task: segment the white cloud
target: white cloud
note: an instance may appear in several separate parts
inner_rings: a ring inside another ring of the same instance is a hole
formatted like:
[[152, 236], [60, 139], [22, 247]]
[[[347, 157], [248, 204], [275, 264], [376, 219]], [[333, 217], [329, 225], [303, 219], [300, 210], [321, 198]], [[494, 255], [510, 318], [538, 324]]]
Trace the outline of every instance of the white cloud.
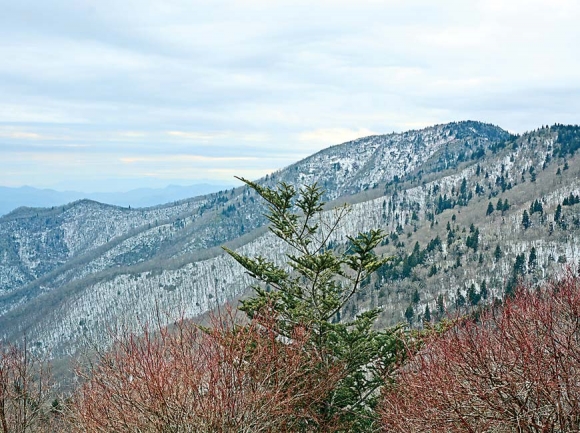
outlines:
[[[58, 142], [60, 143], [54, 143], [47, 144], [47, 146], [54, 146], [55, 144], [58, 146], [65, 146], [61, 142], [68, 140], [66, 136], [62, 134], [56, 134], [52, 133], [50, 134], [28, 130], [22, 130], [17, 127], [19, 126], [12, 126], [4, 127], [0, 126], [0, 138], [10, 139], [20, 143], [23, 141], [30, 142], [39, 142], [31, 145], [36, 146], [41, 146], [43, 141]], [[43, 127], [39, 129], [43, 132]]]
[[31, 139], [36, 140], [46, 138], [41, 135], [36, 133], [24, 132], [14, 132], [9, 135], [9, 137], [19, 139]]
[[122, 163], [128, 164], [141, 163], [151, 163], [155, 164], [172, 162], [181, 164], [185, 163], [230, 162], [257, 161], [260, 158], [253, 157], [247, 157], [243, 156], [237, 157], [221, 157], [197, 155], [185, 154], [180, 155], [166, 155], [144, 156], [123, 157], [119, 159]]
[[353, 130], [345, 128], [324, 128], [311, 131], [306, 131], [299, 134], [297, 138], [301, 141], [317, 144], [322, 144], [328, 146], [354, 140], [358, 138], [378, 134], [366, 128], [360, 128], [356, 130]]
[[122, 132], [119, 132], [117, 135], [122, 138], [133, 139], [139, 139], [147, 137], [148, 134], [146, 132], [134, 131], [126, 131]]
[[[27, 104], [18, 100], [18, 95], [12, 88], [8, 88], [4, 95], [5, 101], [0, 103], [0, 118], [3, 123], [8, 124], [32, 124], [36, 123], [55, 124], [86, 123], [86, 119], [79, 115], [78, 106], [76, 111], [63, 107], [63, 104], [55, 100], [47, 102], [44, 98], [31, 97]], [[13, 102], [6, 102], [6, 100], [12, 95]], [[0, 92], [3, 86], [0, 83]]]
[[195, 141], [208, 142], [218, 139], [224, 138], [230, 135], [229, 133], [223, 132], [212, 133], [208, 132], [196, 132], [174, 131], [168, 131], [167, 133], [169, 136], [181, 138]]
[[214, 177], [214, 176], [220, 179], [233, 181], [235, 176], [248, 178], [249, 179], [256, 179], [272, 173], [278, 169], [269, 168], [249, 169], [240, 167], [240, 168], [229, 169], [225, 168], [211, 168], [206, 170], [205, 174]]

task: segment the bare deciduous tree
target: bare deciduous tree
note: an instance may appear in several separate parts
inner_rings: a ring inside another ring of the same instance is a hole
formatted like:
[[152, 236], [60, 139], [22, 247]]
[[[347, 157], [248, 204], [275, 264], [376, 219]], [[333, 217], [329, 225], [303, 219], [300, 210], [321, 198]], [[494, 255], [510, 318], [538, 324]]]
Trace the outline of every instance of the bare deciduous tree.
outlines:
[[48, 408], [46, 404], [52, 386], [49, 366], [38, 357], [33, 355], [28, 349], [25, 338], [22, 349], [15, 345], [0, 346], [0, 428], [3, 433], [21, 433], [41, 431], [48, 431], [48, 420], [45, 416]]

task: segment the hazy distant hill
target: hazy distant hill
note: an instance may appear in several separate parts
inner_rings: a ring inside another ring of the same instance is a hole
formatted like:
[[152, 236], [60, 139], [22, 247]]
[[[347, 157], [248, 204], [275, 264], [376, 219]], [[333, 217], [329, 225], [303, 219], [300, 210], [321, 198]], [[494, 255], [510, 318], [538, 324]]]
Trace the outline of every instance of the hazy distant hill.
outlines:
[[[348, 235], [378, 227], [390, 234], [377, 253], [397, 257], [392, 263], [380, 269], [343, 313], [344, 317], [381, 305], [384, 325], [406, 319], [419, 323], [427, 305], [434, 314], [440, 306], [450, 308], [502, 298], [514, 278], [525, 278], [532, 284], [554, 275], [566, 264], [577, 263], [580, 257], [580, 127], [572, 126], [543, 127], [517, 137], [493, 125], [469, 121], [434, 126], [417, 131], [368, 137], [328, 148], [259, 181], [272, 186], [281, 181], [299, 185], [316, 181], [326, 189], [328, 200], [352, 203], [352, 211], [332, 241], [339, 249]], [[83, 341], [106, 342], [108, 328], [117, 322], [132, 326], [155, 318], [157, 308], [168, 322], [183, 314], [190, 317], [243, 293], [251, 280], [236, 263], [220, 251], [224, 243], [249, 255], [260, 254], [282, 261], [287, 251], [264, 228], [263, 205], [251, 190], [241, 187], [148, 209], [122, 208], [85, 200], [52, 209], [20, 209], [0, 219], [0, 333], [11, 337], [25, 330], [38, 347], [49, 347], [56, 353], [72, 353]]]
[[50, 189], [39, 189], [27, 186], [16, 188], [4, 187], [0, 186], [0, 215], [4, 215], [21, 206], [32, 207], [51, 207], [66, 204], [76, 200], [88, 199], [104, 203], [126, 207], [148, 207], [167, 203], [222, 190], [231, 187], [231, 185], [196, 184], [188, 186], [171, 185], [165, 188], [141, 188], [125, 192], [107, 193], [87, 193], [72, 191], [58, 191]]

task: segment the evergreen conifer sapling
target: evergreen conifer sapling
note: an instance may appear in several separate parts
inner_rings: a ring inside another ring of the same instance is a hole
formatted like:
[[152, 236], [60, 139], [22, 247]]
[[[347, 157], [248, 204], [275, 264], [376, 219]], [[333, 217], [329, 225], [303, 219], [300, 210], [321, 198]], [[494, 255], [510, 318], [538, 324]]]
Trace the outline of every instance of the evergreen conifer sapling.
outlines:
[[391, 258], [378, 258], [373, 251], [385, 237], [381, 230], [372, 230], [354, 237], [348, 237], [349, 245], [344, 252], [329, 248], [329, 242], [349, 211], [347, 205], [334, 209], [331, 220], [322, 215], [324, 207], [323, 192], [317, 185], [305, 186], [298, 191], [289, 184], [281, 183], [275, 188], [268, 188], [242, 178], [238, 178], [267, 202], [271, 232], [291, 247], [286, 264], [278, 264], [261, 256], [247, 257], [229, 249], [224, 249], [259, 282], [253, 286], [254, 296], [242, 302], [241, 308], [251, 319], [268, 308], [277, 318], [276, 329], [282, 339], [290, 337], [295, 326], [305, 327], [311, 336], [307, 350], [320, 357], [320, 369], [326, 369], [338, 364], [343, 366], [343, 378], [329, 394], [324, 404], [320, 404], [317, 431], [371, 431], [377, 419], [374, 410], [380, 389], [391, 371], [405, 352], [399, 326], [381, 332], [372, 329], [380, 310], [365, 311], [349, 321], [338, 321], [346, 306], [359, 289], [362, 282]]

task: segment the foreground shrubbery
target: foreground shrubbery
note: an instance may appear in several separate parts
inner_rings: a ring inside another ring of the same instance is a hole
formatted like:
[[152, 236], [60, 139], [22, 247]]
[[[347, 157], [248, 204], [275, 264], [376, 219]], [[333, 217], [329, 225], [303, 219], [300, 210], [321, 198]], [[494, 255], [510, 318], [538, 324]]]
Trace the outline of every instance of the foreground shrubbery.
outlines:
[[464, 319], [442, 335], [432, 337], [421, 351], [415, 355], [400, 369], [395, 386], [384, 390], [380, 410], [385, 431], [414, 432], [569, 432], [580, 430], [580, 279], [570, 273], [559, 282], [547, 285], [535, 291], [520, 289], [515, 298], [507, 300], [503, 306], [485, 311], [478, 320]]
[[321, 369], [319, 357], [305, 350], [309, 335], [307, 329], [296, 327], [288, 344], [278, 341], [274, 321], [268, 317], [261, 317], [242, 325], [230, 310], [212, 319], [212, 327], [205, 331], [188, 322], [182, 322], [171, 331], [164, 329], [154, 335], [148, 332], [138, 337], [130, 336], [117, 342], [112, 350], [100, 356], [98, 365], [80, 375], [85, 379], [70, 405], [70, 431], [89, 432], [240, 432], [309, 431], [318, 423], [317, 409], [343, 374], [343, 366], [339, 364]]

